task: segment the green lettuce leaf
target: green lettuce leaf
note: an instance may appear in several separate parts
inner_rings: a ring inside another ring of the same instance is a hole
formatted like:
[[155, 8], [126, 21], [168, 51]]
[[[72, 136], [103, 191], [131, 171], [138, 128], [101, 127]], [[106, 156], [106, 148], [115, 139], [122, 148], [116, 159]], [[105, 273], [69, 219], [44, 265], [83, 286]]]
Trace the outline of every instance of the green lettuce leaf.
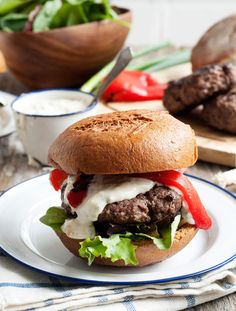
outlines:
[[24, 27], [25, 24], [28, 18], [27, 14], [17, 13], [10, 13], [4, 16], [5, 17], [0, 18], [0, 29], [5, 31], [8, 32], [19, 32], [23, 31]]
[[87, 239], [80, 243], [81, 246], [79, 252], [81, 257], [88, 259], [88, 264], [91, 265], [95, 257], [110, 258], [112, 262], [114, 262], [120, 259], [124, 260], [126, 265], [130, 264], [134, 265], [138, 264], [135, 254], [135, 249], [136, 251], [137, 246], [133, 245], [130, 238], [124, 237], [118, 234], [115, 234], [108, 238], [102, 238], [101, 236], [97, 236], [93, 239]]
[[42, 8], [39, 13], [36, 17], [33, 23], [33, 31], [36, 32], [46, 31], [49, 30], [51, 22], [59, 10], [62, 6], [62, 0], [50, 0], [52, 1], [47, 1]]
[[100, 236], [96, 236], [93, 240], [87, 239], [80, 243], [81, 245], [79, 252], [81, 257], [89, 259], [88, 260], [88, 264], [91, 265], [95, 258], [100, 256], [104, 258], [105, 257], [106, 247], [103, 245], [102, 240], [103, 240]]
[[0, 15], [4, 15], [14, 10], [31, 2], [33, 1], [31, 0], [0, 0]]
[[61, 231], [61, 227], [64, 223], [65, 221], [68, 217], [66, 213], [62, 208], [56, 207], [50, 207], [47, 211], [45, 215], [40, 218], [40, 222], [50, 227], [54, 230], [57, 231]]
[[171, 246], [173, 242], [174, 238], [176, 232], [181, 219], [181, 215], [177, 215], [174, 220], [168, 227], [161, 229], [159, 229], [161, 236], [161, 238], [156, 238], [156, 237], [141, 233], [138, 233], [139, 236], [142, 236], [153, 240], [153, 242], [159, 249], [164, 250], [169, 249]]
[[156, 237], [141, 233], [133, 233], [127, 232], [124, 234], [114, 234], [107, 238], [102, 238], [101, 236], [97, 236], [93, 239], [87, 239], [80, 243], [81, 246], [79, 252], [80, 256], [88, 259], [88, 264], [91, 265], [93, 261], [96, 257], [109, 258], [114, 262], [120, 259], [124, 260], [126, 265], [130, 264], [133, 265], [137, 265], [138, 263], [135, 253], [137, 246], [132, 244], [132, 240], [151, 239], [156, 246], [161, 250], [165, 250], [170, 248], [173, 242], [176, 231], [180, 222], [181, 216], [177, 215], [172, 223], [166, 229], [160, 230], [161, 238], [156, 238]]
[[170, 248], [173, 242], [175, 235], [176, 232], [180, 223], [181, 217], [181, 215], [177, 215], [174, 220], [170, 225], [169, 227], [164, 228], [160, 230], [161, 236], [162, 236], [163, 244], [166, 249]]

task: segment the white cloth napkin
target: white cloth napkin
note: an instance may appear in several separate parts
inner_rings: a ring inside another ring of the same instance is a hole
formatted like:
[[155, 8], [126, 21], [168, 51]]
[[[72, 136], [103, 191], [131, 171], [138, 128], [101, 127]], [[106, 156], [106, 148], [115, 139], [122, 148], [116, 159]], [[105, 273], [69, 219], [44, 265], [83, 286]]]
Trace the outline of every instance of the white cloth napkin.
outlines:
[[180, 281], [168, 283], [133, 286], [94, 286], [84, 285], [63, 281], [57, 278], [44, 275], [26, 268], [0, 253], [0, 310], [22, 310], [65, 311], [74, 310], [97, 311], [105, 311], [109, 310], [116, 311], [137, 311], [141, 310], [158, 311], [164, 310], [167, 311], [180, 310], [200, 304], [229, 294], [236, 291], [236, 260], [231, 262], [216, 270], [196, 277], [190, 278]]
[[230, 191], [236, 192], [236, 168], [224, 172], [220, 172], [214, 176], [213, 181], [222, 187], [226, 188], [227, 186]]

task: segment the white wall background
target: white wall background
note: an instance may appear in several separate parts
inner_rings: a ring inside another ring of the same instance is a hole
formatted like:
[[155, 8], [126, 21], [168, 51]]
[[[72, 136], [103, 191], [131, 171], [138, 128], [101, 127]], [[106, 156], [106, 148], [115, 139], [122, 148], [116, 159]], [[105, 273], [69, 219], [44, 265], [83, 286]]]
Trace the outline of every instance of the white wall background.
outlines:
[[161, 40], [169, 39], [172, 42], [177, 45], [194, 45], [199, 38], [203, 33], [206, 30], [217, 21], [228, 15], [236, 13], [236, 0], [113, 0], [112, 3], [123, 7], [130, 8], [133, 13], [133, 26], [127, 42], [135, 45], [150, 44], [154, 44]]

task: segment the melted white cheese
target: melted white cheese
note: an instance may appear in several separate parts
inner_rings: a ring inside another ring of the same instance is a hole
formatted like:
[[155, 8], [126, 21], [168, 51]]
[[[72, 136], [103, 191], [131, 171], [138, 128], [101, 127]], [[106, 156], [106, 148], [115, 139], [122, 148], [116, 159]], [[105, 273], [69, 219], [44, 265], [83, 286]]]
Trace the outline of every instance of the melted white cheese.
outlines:
[[[63, 232], [70, 238], [78, 239], [93, 238], [95, 235], [95, 230], [93, 222], [97, 220], [99, 215], [107, 204], [129, 199], [135, 198], [138, 194], [148, 192], [156, 183], [148, 179], [122, 176], [106, 176], [96, 175], [93, 180], [88, 189], [87, 196], [78, 208], [73, 209], [76, 213], [78, 217], [74, 219], [70, 219], [66, 220], [62, 227]], [[73, 182], [69, 180], [65, 192], [65, 196], [70, 190]]]

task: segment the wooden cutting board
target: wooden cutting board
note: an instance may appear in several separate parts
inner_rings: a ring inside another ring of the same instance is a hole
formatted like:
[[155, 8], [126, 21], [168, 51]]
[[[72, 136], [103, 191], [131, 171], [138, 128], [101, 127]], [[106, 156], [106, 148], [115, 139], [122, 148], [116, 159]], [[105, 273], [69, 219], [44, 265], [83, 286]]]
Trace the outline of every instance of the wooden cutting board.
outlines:
[[[181, 118], [181, 121], [190, 124], [193, 129], [194, 129], [197, 136], [197, 140], [199, 156], [199, 159], [202, 160], [214, 163], [221, 164], [233, 167], [236, 167], [236, 135], [231, 135], [224, 132], [216, 130], [210, 127], [205, 123], [195, 114], [189, 114]], [[118, 110], [143, 109], [152, 109], [163, 110], [165, 109], [161, 101], [155, 101], [138, 102], [126, 103], [109, 103], [105, 108], [101, 103], [100, 107], [101, 111]], [[191, 68], [190, 64], [184, 64], [167, 69], [153, 75], [161, 82], [166, 82], [175, 79], [180, 78], [191, 73]]]

